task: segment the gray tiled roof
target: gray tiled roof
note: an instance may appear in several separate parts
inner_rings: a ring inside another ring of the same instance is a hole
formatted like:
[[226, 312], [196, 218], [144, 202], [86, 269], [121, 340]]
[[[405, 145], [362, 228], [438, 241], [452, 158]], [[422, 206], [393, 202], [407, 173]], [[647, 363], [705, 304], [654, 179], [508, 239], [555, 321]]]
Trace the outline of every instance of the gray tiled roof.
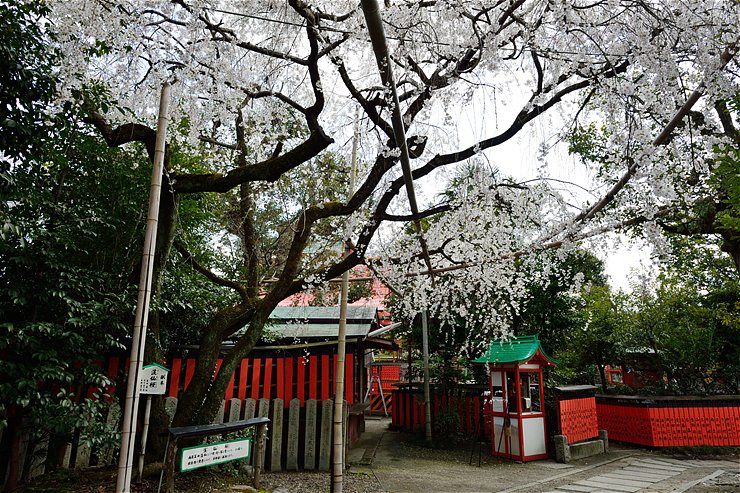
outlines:
[[[338, 334], [339, 320], [339, 306], [323, 307], [302, 307], [278, 307], [271, 313], [269, 323], [266, 329], [276, 337], [281, 338], [336, 338]], [[376, 307], [356, 306], [349, 306], [347, 310], [347, 320], [346, 331], [347, 337], [366, 337], [376, 321], [377, 311]]]

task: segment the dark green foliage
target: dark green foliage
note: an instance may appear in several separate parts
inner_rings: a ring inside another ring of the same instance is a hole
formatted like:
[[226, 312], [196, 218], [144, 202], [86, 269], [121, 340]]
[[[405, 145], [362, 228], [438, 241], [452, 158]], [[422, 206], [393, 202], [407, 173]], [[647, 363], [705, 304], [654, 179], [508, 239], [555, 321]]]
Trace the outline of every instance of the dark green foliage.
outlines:
[[699, 393], [704, 394], [735, 393], [740, 383], [740, 283], [731, 266], [730, 259], [713, 249], [698, 248], [692, 255], [683, 252], [685, 261], [696, 255], [703, 257], [701, 263], [711, 268], [699, 272], [688, 268], [679, 261], [664, 271], [654, 292], [643, 292], [635, 296], [633, 316], [623, 338], [631, 341], [633, 347], [645, 347], [652, 350], [652, 361], [665, 375], [668, 391], [683, 394]]
[[[6, 231], [0, 246], [0, 343], [0, 385], [1, 405], [6, 419], [21, 417], [37, 438], [70, 434], [78, 426], [92, 440], [104, 440], [113, 436], [87, 426], [100, 416], [106, 401], [100, 395], [110, 383], [97, 363], [125, 340], [136, 293], [130, 275], [138, 262], [146, 201], [147, 170], [129, 154], [102, 146], [98, 141], [77, 131], [67, 129], [57, 132], [55, 142], [35, 150], [33, 158], [11, 172], [12, 186], [5, 190], [0, 205], [3, 215], [11, 217], [16, 228]], [[87, 390], [98, 388], [92, 400], [87, 399]]]
[[574, 330], [582, 325], [580, 310], [582, 305], [581, 292], [573, 290], [578, 278], [583, 286], [605, 286], [607, 282], [602, 261], [588, 252], [581, 250], [570, 251], [561, 261], [555, 258], [557, 252], [546, 252], [540, 253], [545, 264], [550, 260], [556, 266], [543, 277], [540, 272], [536, 272], [540, 263], [534, 263], [535, 267], [527, 275], [528, 298], [520, 313], [514, 320], [514, 330], [516, 335], [525, 335], [538, 334], [545, 350], [552, 354], [564, 349], [570, 344], [569, 337]]
[[115, 430], [106, 430], [99, 419], [111, 401], [102, 397], [111, 383], [100, 366], [105, 356], [125, 342], [136, 294], [132, 273], [137, 267], [140, 255], [150, 166], [132, 154], [111, 149], [85, 132], [78, 111], [70, 104], [55, 108], [54, 116], [48, 114], [55, 91], [52, 66], [57, 54], [48, 46], [53, 36], [42, 20], [47, 9], [44, 2], [4, 2], [0, 4], [0, 121], [0, 162], [0, 217], [4, 226], [0, 232], [0, 428], [8, 428], [4, 437], [14, 437], [9, 453], [12, 462], [7, 480], [10, 488], [28, 473], [29, 460], [24, 471], [17, 470], [20, 450], [15, 439], [26, 434], [30, 437], [29, 457], [37, 441], [48, 437], [50, 450], [48, 466], [55, 466], [61, 445], [78, 429], [82, 439], [92, 444], [115, 441]]
[[[38, 132], [39, 127], [43, 127], [48, 120], [45, 111], [55, 91], [55, 81], [50, 68], [58, 55], [48, 47], [49, 35], [42, 18], [48, 11], [46, 3], [40, 0], [22, 1], [0, 1], [0, 75], [0, 150], [9, 158], [16, 159], [28, 156], [32, 151], [35, 144], [46, 136], [43, 132]], [[3, 168], [3, 172], [7, 171], [7, 162]]]
[[740, 288], [731, 260], [719, 252], [717, 245], [698, 242], [696, 237], [682, 237], [672, 255], [667, 258], [661, 274], [654, 286], [636, 286], [633, 294], [614, 293], [603, 287], [593, 287], [583, 294], [583, 304], [578, 314], [581, 320], [566, 336], [567, 345], [555, 354], [562, 364], [551, 374], [555, 383], [575, 384], [604, 382], [599, 371], [605, 364], [620, 365], [637, 373], [648, 372], [658, 377], [638, 382], [639, 388], [618, 387], [608, 390], [619, 393], [662, 394], [712, 394], [735, 393], [740, 383]]

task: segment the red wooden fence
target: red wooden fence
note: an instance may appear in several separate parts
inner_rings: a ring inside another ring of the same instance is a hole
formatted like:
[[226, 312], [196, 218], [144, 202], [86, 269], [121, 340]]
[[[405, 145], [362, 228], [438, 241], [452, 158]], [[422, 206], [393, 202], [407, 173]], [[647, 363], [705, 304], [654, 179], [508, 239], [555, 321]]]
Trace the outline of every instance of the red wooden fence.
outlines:
[[[483, 412], [482, 388], [472, 386], [468, 388], [463, 388], [460, 394], [450, 395], [433, 391], [432, 396], [431, 414], [433, 423], [442, 414], [452, 411], [457, 415], [459, 432], [472, 436], [481, 432], [480, 428], [482, 424], [481, 420]], [[424, 410], [423, 393], [419, 385], [407, 384], [401, 384], [393, 390], [393, 406], [391, 414], [393, 427], [406, 431], [412, 431], [424, 425], [425, 421]]]
[[567, 436], [567, 443], [574, 443], [594, 438], [598, 436], [598, 423], [596, 403], [594, 397], [583, 397], [574, 399], [561, 400], [557, 401], [559, 419], [558, 422], [559, 434]]
[[740, 396], [694, 397], [677, 397], [597, 396], [596, 400], [599, 428], [607, 430], [611, 440], [654, 447], [711, 445], [716, 446], [740, 446]]
[[[283, 399], [287, 409], [292, 398], [298, 398], [302, 404], [308, 399], [326, 400], [334, 397], [337, 355], [321, 354], [306, 357], [300, 356], [267, 356], [244, 358], [232, 376], [224, 396], [225, 401], [232, 398], [272, 399], [277, 398]], [[189, 385], [195, 372], [196, 358], [172, 357], [166, 363], [170, 370], [167, 396], [178, 397]], [[350, 406], [356, 402], [354, 355], [350, 353], [346, 355], [345, 390], [345, 398]], [[107, 373], [112, 379], [121, 372], [127, 370], [127, 358], [113, 356], [107, 360]], [[220, 369], [222, 360], [218, 360], [216, 372]]]
[[[303, 403], [308, 398], [322, 400], [333, 398], [337, 360], [337, 355], [322, 354], [305, 357], [254, 357], [244, 359], [233, 375], [225, 394], [225, 400], [236, 396], [241, 399], [248, 397], [255, 399], [264, 398], [268, 399], [279, 398], [284, 400], [286, 408], [290, 400], [295, 397]], [[193, 374], [196, 362], [195, 358], [172, 358], [168, 396], [176, 397], [187, 387]], [[354, 375], [354, 354], [346, 354], [345, 389], [345, 398], [350, 406], [355, 402]], [[184, 376], [182, 370], [185, 366]]]

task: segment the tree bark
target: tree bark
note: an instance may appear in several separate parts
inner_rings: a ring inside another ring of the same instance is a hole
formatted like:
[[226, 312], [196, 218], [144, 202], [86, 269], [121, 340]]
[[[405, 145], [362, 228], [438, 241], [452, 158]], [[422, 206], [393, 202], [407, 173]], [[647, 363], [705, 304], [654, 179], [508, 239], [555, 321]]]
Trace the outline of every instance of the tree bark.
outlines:
[[608, 389], [607, 381], [605, 371], [605, 366], [603, 363], [599, 363], [598, 366], [602, 390], [603, 393], [607, 393]]

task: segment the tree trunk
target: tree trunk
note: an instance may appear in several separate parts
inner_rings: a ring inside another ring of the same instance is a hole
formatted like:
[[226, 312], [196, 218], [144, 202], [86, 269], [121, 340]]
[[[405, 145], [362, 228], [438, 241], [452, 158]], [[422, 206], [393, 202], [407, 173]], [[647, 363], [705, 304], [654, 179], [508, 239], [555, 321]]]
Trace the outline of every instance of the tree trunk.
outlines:
[[722, 239], [721, 250], [729, 254], [733, 260], [737, 273], [740, 274], [740, 239], [737, 238], [729, 232], [722, 234]]
[[[239, 346], [234, 347], [227, 355], [222, 363], [222, 368], [214, 379], [215, 369], [221, 349], [222, 335], [235, 325], [245, 325], [250, 324], [250, 332], [257, 331], [254, 343], [258, 340], [264, 323], [259, 327], [254, 326], [254, 322], [244, 318], [248, 315], [249, 306], [244, 303], [219, 310], [211, 319], [201, 338], [195, 371], [192, 379], [187, 389], [181, 395], [173, 422], [173, 426], [183, 426], [193, 424], [206, 424], [212, 420], [217, 408], [214, 404], [208, 404], [207, 395], [216, 392], [214, 385], [219, 385], [223, 389], [219, 397], [222, 402], [226, 386], [240, 358], [235, 362], [233, 355]], [[247, 349], [239, 352], [244, 356], [252, 349], [254, 342]], [[229, 366], [231, 371], [226, 379], [225, 374], [229, 371]], [[225, 379], [225, 384], [219, 381]]]
[[605, 366], [602, 362], [597, 365], [598, 367], [602, 390], [603, 393], [607, 393], [608, 389], [608, 386], [605, 371]]
[[20, 481], [21, 469], [21, 452], [22, 436], [24, 432], [22, 424], [23, 422], [23, 410], [19, 408], [15, 417], [8, 419], [8, 426], [4, 433], [10, 433], [12, 438], [10, 446], [8, 467], [5, 482], [4, 491], [12, 491], [16, 489]]

